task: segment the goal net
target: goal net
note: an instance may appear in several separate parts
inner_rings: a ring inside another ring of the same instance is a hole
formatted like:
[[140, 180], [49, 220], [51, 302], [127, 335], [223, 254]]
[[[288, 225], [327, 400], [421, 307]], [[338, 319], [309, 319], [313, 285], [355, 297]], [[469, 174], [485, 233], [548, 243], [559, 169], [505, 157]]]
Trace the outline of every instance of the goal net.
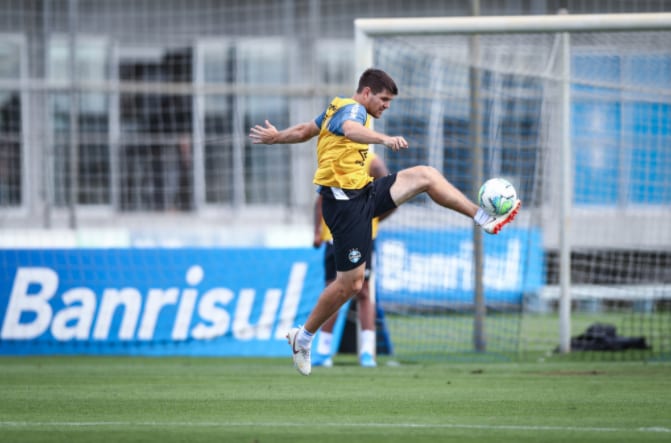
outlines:
[[[551, 16], [356, 20], [358, 72], [372, 65], [388, 71], [400, 86], [400, 95], [376, 126], [387, 133], [404, 135], [411, 147], [405, 152], [383, 154], [391, 171], [419, 164], [433, 165], [473, 200], [480, 184], [489, 177], [503, 177], [513, 182], [524, 205], [519, 217], [498, 236], [480, 238], [467, 218], [442, 209], [426, 198], [416, 198], [384, 222], [377, 244], [378, 266], [377, 297], [384, 308], [396, 354], [402, 359], [459, 357], [466, 354], [500, 358], [523, 354], [537, 358], [558, 350], [598, 358], [669, 356], [671, 349], [671, 96], [671, 19], [665, 14], [594, 16]], [[482, 256], [481, 271], [473, 264]]]

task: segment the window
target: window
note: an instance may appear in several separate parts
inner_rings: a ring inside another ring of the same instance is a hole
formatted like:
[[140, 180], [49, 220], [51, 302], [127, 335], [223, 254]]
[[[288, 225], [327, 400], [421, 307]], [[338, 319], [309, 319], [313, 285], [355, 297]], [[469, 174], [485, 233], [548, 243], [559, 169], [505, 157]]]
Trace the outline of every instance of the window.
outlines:
[[[139, 85], [140, 92], [122, 90], [119, 103], [120, 139], [119, 166], [120, 188], [119, 199], [121, 209], [125, 211], [157, 211], [190, 210], [193, 206], [193, 161], [192, 142], [193, 102], [190, 90], [174, 93], [171, 88], [190, 87], [192, 82], [192, 52], [191, 48], [179, 49], [153, 48], [120, 49], [118, 80], [122, 85]], [[152, 87], [150, 91], [142, 91], [143, 87]]]
[[289, 194], [290, 166], [290, 150], [285, 147], [257, 145], [252, 145], [247, 136], [247, 129], [254, 124], [261, 124], [267, 119], [280, 129], [289, 126], [289, 104], [292, 99], [284, 95], [272, 95], [272, 87], [279, 88], [290, 83], [289, 72], [290, 53], [284, 40], [251, 39], [239, 42], [236, 46], [236, 81], [243, 84], [260, 86], [269, 91], [258, 95], [248, 95], [240, 97], [244, 117], [242, 129], [239, 135], [243, 138], [245, 147], [245, 170], [246, 202], [251, 203], [289, 204], [290, 198]]
[[21, 117], [22, 109], [21, 94], [18, 87], [18, 81], [21, 77], [21, 71], [23, 52], [23, 46], [20, 39], [7, 36], [0, 36], [0, 80], [17, 81], [15, 88], [0, 89], [0, 207], [16, 207], [22, 204], [24, 190], [21, 185], [21, 173], [23, 164], [22, 149], [22, 121]]
[[250, 126], [269, 120], [279, 129], [289, 125], [289, 104], [291, 100], [283, 91], [274, 92], [274, 88], [282, 88], [289, 83], [289, 51], [285, 42], [277, 39], [248, 39], [239, 41], [217, 40], [206, 40], [199, 42], [197, 52], [197, 83], [204, 91], [198, 100], [202, 107], [203, 147], [205, 187], [205, 199], [206, 203], [238, 206], [252, 204], [287, 204], [290, 199], [290, 152], [286, 147], [255, 145], [251, 144], [247, 135]]
[[[70, 50], [69, 41], [66, 36], [55, 36], [49, 42], [47, 58], [48, 79], [61, 86], [61, 92], [51, 93], [49, 97], [52, 130], [53, 174], [53, 187], [54, 205], [59, 206], [68, 205], [71, 186], [70, 161], [76, 161], [78, 174], [77, 203], [84, 205], [111, 204], [111, 178], [109, 141], [110, 97], [109, 93], [82, 88], [78, 93], [77, 114], [78, 136], [78, 157], [73, 160], [70, 154], [71, 95], [67, 89], [71, 81], [70, 70]], [[109, 80], [109, 47], [106, 40], [80, 36], [77, 40], [76, 63], [78, 84], [93, 84]]]
[[575, 203], [585, 206], [614, 206], [630, 204], [647, 205], [668, 205], [671, 201], [671, 179], [668, 173], [671, 163], [671, 105], [668, 98], [658, 93], [671, 86], [671, 57], [665, 54], [621, 54], [593, 53], [587, 50], [573, 57], [573, 75], [576, 80], [573, 90], [573, 149], [575, 157]]

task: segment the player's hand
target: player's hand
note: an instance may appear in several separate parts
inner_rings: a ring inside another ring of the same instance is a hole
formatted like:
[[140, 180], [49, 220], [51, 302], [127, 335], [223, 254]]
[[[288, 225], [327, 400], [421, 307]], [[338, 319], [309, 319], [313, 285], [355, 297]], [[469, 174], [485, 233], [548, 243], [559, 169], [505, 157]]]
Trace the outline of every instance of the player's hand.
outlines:
[[384, 145], [389, 148], [393, 151], [398, 151], [401, 149], [407, 149], [408, 145], [407, 141], [401, 136], [390, 136], [385, 139]]
[[315, 248], [319, 248], [322, 244], [321, 234], [320, 233], [316, 233], [314, 234], [313, 243], [313, 247]]
[[265, 126], [256, 125], [250, 129], [249, 137], [254, 144], [272, 144], [275, 142], [278, 131], [268, 120], [265, 120]]

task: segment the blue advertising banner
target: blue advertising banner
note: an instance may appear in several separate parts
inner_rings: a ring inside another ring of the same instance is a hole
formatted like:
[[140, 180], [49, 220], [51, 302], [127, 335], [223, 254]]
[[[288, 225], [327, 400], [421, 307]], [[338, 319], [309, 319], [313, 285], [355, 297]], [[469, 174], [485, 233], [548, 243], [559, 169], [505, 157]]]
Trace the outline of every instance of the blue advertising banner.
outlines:
[[97, 354], [239, 356], [289, 356], [285, 335], [292, 326], [304, 323], [323, 288], [322, 251], [309, 248], [296, 249], [115, 249], [17, 250], [0, 250], [0, 261], [3, 270], [0, 280], [0, 354]]
[[[376, 240], [377, 266], [377, 296], [381, 302], [405, 305], [441, 305], [473, 303], [474, 282], [472, 229], [426, 230], [404, 231], [381, 230]], [[515, 229], [511, 227], [494, 236], [484, 234], [484, 263], [483, 276], [486, 304], [507, 303], [520, 304], [524, 293], [537, 291], [542, 286], [544, 265], [540, 230]]]
[[[290, 356], [284, 335], [290, 328], [304, 323], [323, 289], [323, 250], [310, 248], [280, 249], [248, 248], [209, 249], [205, 248], [153, 249], [112, 249], [0, 250], [0, 355], [75, 354], [131, 355], [264, 356]], [[381, 231], [377, 240], [377, 298], [380, 302], [412, 305], [429, 304], [471, 303], [473, 297], [472, 230]], [[537, 290], [542, 284], [543, 256], [539, 231], [509, 229], [496, 236], [485, 236], [485, 290], [487, 303], [520, 303], [523, 293]], [[346, 305], [342, 310], [334, 333], [335, 353], [340, 339], [347, 310]]]

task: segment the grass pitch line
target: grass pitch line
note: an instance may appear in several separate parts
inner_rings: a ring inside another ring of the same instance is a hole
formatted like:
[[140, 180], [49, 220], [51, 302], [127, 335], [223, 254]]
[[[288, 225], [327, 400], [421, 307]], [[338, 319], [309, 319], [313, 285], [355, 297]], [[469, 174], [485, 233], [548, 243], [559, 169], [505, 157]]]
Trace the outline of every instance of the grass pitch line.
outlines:
[[[657, 426], [653, 427], [627, 428], [603, 427], [546, 426], [522, 425], [502, 425], [442, 424], [398, 423], [320, 423], [318, 427], [382, 428], [458, 429], [466, 429], [502, 431], [508, 430], [521, 431], [556, 431], [579, 432], [631, 432], [654, 433], [671, 433], [671, 428]], [[267, 422], [140, 422], [109, 421], [95, 422], [40, 422], [18, 421], [0, 421], [0, 428], [60, 427], [106, 427], [111, 426], [168, 427], [201, 427], [205, 428], [220, 427], [291, 427], [307, 425], [309, 423]]]

